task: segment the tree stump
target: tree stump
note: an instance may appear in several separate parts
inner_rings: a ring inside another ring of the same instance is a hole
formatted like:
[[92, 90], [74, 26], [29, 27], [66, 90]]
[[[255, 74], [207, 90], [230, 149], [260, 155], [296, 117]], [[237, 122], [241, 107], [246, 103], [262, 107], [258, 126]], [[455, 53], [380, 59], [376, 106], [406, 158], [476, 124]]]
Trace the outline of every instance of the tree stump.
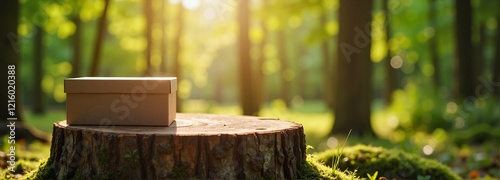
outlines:
[[199, 114], [182, 114], [178, 113], [175, 122], [169, 127], [127, 126], [68, 126], [65, 120], [54, 124], [51, 154], [48, 164], [52, 166], [53, 172], [57, 178], [74, 178], [78, 177], [104, 179], [174, 179], [197, 178], [204, 179], [208, 178], [233, 179], [272, 179], [297, 178], [297, 172], [306, 156], [305, 136], [302, 125], [286, 121], [271, 118]]

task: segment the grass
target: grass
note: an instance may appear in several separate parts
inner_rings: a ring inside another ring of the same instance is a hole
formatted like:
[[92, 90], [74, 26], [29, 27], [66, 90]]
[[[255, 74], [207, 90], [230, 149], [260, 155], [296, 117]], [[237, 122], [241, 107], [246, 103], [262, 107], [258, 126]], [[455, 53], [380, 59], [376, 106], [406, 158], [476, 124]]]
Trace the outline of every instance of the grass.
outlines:
[[34, 114], [30, 111], [25, 111], [25, 121], [34, 127], [44, 132], [51, 133], [52, 131], [53, 126], [52, 124], [58, 121], [61, 121], [66, 119], [66, 114], [65, 109], [53, 109], [55, 110], [50, 110], [46, 111], [46, 113], [40, 115]]
[[298, 172], [298, 179], [328, 179], [351, 180], [356, 180], [360, 178], [354, 175], [354, 174], [347, 171], [340, 171], [336, 169], [334, 169], [323, 164], [322, 161], [318, 160], [314, 155], [308, 154], [306, 160], [302, 165], [301, 168]]
[[[0, 179], [4, 179], [19, 178], [23, 177], [28, 174], [32, 173], [32, 171], [38, 169], [41, 162], [49, 158], [50, 152], [50, 144], [45, 144], [38, 142], [27, 143], [22, 140], [18, 140], [20, 141], [16, 141], [16, 145], [14, 146], [16, 149], [15, 153], [16, 161], [15, 173], [10, 172], [8, 169], [0, 168]], [[6, 144], [6, 136], [1, 139], [3, 140], [0, 144], [2, 148], [1, 151], [6, 152], [10, 146]]]

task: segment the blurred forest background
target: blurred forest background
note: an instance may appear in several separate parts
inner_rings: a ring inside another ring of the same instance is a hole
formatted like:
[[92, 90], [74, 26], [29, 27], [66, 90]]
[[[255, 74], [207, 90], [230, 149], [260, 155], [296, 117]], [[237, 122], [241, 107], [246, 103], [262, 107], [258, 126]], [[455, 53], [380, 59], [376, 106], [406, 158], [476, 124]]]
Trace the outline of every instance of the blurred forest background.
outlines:
[[8, 34], [9, 42], [19, 46], [18, 53], [20, 59], [17, 67], [19, 90], [26, 122], [45, 132], [51, 132], [51, 123], [65, 119], [65, 107], [64, 78], [92, 76], [178, 76], [178, 112], [270, 116], [304, 124], [308, 143], [315, 147], [314, 152], [336, 147], [342, 136], [346, 136], [350, 129], [357, 135], [350, 141], [396, 146], [425, 155], [432, 155], [439, 151], [458, 154], [469, 151], [471, 143], [487, 146], [485, 153], [499, 155], [500, 124], [500, 26], [500, 1], [474, 0], [375, 0], [362, 4], [338, 0], [39, 0], [20, 0], [18, 5], [9, 6], [6, 11], [18, 9], [17, 33]]

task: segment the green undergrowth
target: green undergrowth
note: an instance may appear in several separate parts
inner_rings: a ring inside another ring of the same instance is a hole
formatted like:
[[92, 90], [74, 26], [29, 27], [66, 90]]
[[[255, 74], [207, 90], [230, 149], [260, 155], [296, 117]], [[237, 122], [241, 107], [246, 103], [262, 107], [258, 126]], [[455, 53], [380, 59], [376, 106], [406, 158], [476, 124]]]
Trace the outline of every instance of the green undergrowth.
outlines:
[[49, 158], [48, 160], [40, 162], [40, 166], [36, 169], [30, 172], [26, 175], [25, 179], [47, 179], [47, 180], [51, 179], [55, 179], [56, 176], [54, 175], [56, 174], [54, 168], [53, 170], [52, 162], [52, 158]]
[[356, 175], [355, 173], [347, 171], [341, 171], [332, 169], [332, 168], [325, 165], [320, 161], [313, 155], [309, 154], [304, 162], [298, 172], [298, 179], [328, 179], [351, 180], [359, 179]]
[[353, 171], [357, 170], [357, 174], [362, 177], [367, 177], [367, 174], [375, 174], [378, 170], [378, 175], [391, 179], [443, 179], [450, 180], [461, 179], [457, 174], [453, 173], [450, 168], [434, 160], [427, 159], [423, 158], [416, 154], [407, 153], [400, 150], [394, 149], [389, 150], [381, 147], [375, 147], [363, 145], [358, 145], [356, 146], [346, 147], [341, 153], [333, 150], [323, 152], [317, 155], [317, 160], [325, 162], [326, 165], [331, 166], [334, 158], [340, 156], [341, 161], [338, 165], [339, 170], [344, 170]]

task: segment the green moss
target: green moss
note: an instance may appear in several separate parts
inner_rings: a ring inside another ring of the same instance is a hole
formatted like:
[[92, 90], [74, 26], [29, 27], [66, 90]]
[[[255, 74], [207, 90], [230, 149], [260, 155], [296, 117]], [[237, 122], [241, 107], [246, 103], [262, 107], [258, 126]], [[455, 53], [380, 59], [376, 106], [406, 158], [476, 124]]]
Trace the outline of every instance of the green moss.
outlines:
[[98, 162], [101, 167], [106, 168], [109, 166], [108, 161], [107, 153], [106, 152], [106, 148], [102, 147], [96, 152], [95, 151], [95, 155]]
[[71, 180], [85, 180], [86, 179], [81, 173], [78, 169], [77, 171], [73, 177], [72, 176]]
[[40, 162], [40, 166], [35, 170], [27, 174], [26, 179], [42, 179], [46, 180], [55, 179], [56, 175], [56, 173], [54, 169], [53, 170], [52, 162], [53, 162], [52, 158], [50, 158], [46, 161], [42, 161]]
[[354, 173], [346, 171], [343, 172], [338, 170], [334, 170], [330, 167], [326, 166], [313, 155], [309, 154], [304, 162], [298, 172], [298, 179], [343, 179], [341, 180], [350, 179], [359, 179]]
[[340, 155], [341, 159], [339, 166], [340, 169], [353, 171], [353, 170], [357, 169], [359, 174], [364, 177], [368, 174], [372, 174], [378, 171], [380, 176], [386, 177], [389, 179], [395, 178], [400, 179], [400, 178], [407, 179], [417, 179], [418, 177], [429, 176], [433, 179], [451, 179], [449, 180], [461, 179], [458, 175], [452, 172], [450, 168], [434, 160], [427, 159], [423, 158], [418, 155], [406, 153], [400, 150], [390, 150], [380, 147], [376, 147], [361, 145], [351, 147], [347, 147], [339, 154], [335, 151], [327, 151], [317, 155], [317, 159], [324, 161], [326, 165], [332, 165], [332, 158]]
[[172, 173], [170, 175], [171, 178], [176, 179], [185, 179], [187, 175], [187, 173], [185, 169], [185, 168], [178, 166], [174, 166]]

